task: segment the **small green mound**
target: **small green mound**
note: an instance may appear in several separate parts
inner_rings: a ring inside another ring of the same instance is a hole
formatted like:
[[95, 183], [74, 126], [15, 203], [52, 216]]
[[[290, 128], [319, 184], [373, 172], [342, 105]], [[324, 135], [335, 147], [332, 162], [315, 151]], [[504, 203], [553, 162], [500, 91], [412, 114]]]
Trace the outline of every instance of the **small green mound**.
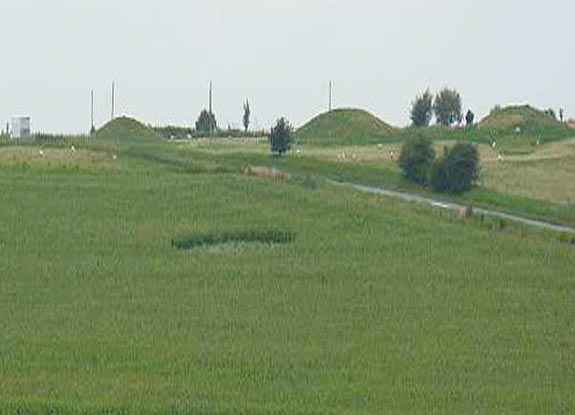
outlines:
[[573, 135], [573, 131], [570, 130], [566, 124], [562, 123], [550, 115], [542, 111], [527, 105], [521, 106], [511, 106], [503, 108], [497, 108], [491, 111], [490, 115], [481, 121], [478, 125], [478, 130], [483, 131], [488, 131], [494, 134], [517, 134], [546, 137], [551, 136], [563, 137], [564, 136]]
[[356, 145], [373, 143], [377, 143], [393, 135], [396, 130], [391, 126], [375, 116], [364, 110], [356, 109], [338, 109], [330, 112], [324, 113], [314, 118], [296, 131], [295, 135], [298, 140], [303, 143], [336, 144]]
[[217, 233], [208, 233], [188, 235], [172, 240], [172, 246], [178, 249], [185, 250], [195, 249], [218, 246], [223, 246], [231, 244], [265, 244], [269, 245], [286, 244], [293, 241], [294, 236], [291, 232], [282, 230], [273, 229], [271, 230], [252, 230]]
[[126, 143], [146, 143], [162, 141], [163, 139], [161, 135], [157, 133], [151, 128], [146, 126], [134, 119], [126, 117], [120, 117], [109, 122], [101, 128], [92, 136], [95, 140], [104, 141], [110, 141]]

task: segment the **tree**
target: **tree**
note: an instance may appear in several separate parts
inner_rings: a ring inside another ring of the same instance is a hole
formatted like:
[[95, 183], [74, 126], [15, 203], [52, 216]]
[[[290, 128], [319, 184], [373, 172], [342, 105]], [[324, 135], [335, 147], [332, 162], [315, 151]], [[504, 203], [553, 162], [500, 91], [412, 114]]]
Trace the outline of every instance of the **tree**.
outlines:
[[250, 108], [248, 100], [245, 101], [244, 105], [243, 124], [245, 132], [247, 132], [249, 127], [250, 121]]
[[278, 119], [274, 127], [272, 127], [270, 137], [271, 148], [272, 152], [277, 154], [280, 156], [284, 153], [290, 150], [291, 146], [291, 136], [292, 128], [290, 124], [284, 117]]
[[465, 117], [466, 123], [466, 127], [469, 128], [473, 127], [475, 115], [474, 114], [471, 110], [468, 110]]
[[457, 91], [444, 88], [435, 98], [433, 108], [438, 123], [445, 126], [450, 126], [455, 123], [460, 123], [462, 120], [462, 110], [461, 97]]
[[428, 126], [432, 118], [433, 114], [433, 97], [429, 90], [426, 90], [423, 94], [417, 96], [415, 101], [412, 105], [411, 113], [410, 118], [414, 127], [424, 127]]
[[399, 166], [407, 178], [417, 183], [424, 184], [428, 183], [428, 176], [429, 170], [435, 158], [435, 152], [432, 146], [431, 140], [422, 136], [409, 138], [402, 148], [398, 162]]
[[200, 136], [211, 136], [217, 129], [217, 122], [214, 114], [208, 110], [204, 109], [200, 114], [195, 124], [196, 128], [196, 133]]
[[560, 121], [563, 122], [564, 122], [564, 109], [562, 108], [559, 109], [559, 113]]
[[440, 192], [459, 193], [472, 189], [475, 185], [478, 177], [479, 165], [479, 157], [477, 148], [473, 145], [469, 143], [457, 143], [452, 149], [445, 149], [444, 154], [440, 159], [436, 160], [431, 169], [430, 176], [430, 183], [433, 189]]

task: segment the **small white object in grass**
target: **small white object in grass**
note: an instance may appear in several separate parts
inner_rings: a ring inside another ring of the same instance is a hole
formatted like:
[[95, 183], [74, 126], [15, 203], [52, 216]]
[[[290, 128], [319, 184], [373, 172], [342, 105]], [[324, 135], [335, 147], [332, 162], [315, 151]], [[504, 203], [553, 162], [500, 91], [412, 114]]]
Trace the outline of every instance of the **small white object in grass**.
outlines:
[[72, 153], [75, 153], [76, 150], [74, 145], [71, 145], [70, 150]]
[[540, 146], [540, 140], [537, 140], [536, 145], [539, 146]]
[[301, 150], [298, 148], [297, 150], [296, 148], [296, 153], [297, 155], [301, 154]]
[[114, 160], [118, 159], [117, 158], [117, 157], [114, 153], [112, 156], [113, 161]]
[[192, 135], [188, 133], [187, 136], [187, 137], [189, 141], [192, 137]]
[[492, 148], [495, 149], [497, 144], [496, 141], [493, 141], [492, 144]]
[[379, 150], [383, 149], [383, 144], [379, 143], [381, 144], [378, 144], [378, 148]]
[[501, 162], [503, 161], [503, 157], [502, 154], [499, 154], [498, 157], [498, 161]]
[[357, 160], [357, 155], [355, 154], [352, 155], [353, 160]]
[[40, 157], [44, 157], [44, 153], [42, 149], [40, 149], [38, 154], [39, 154]]
[[515, 132], [516, 134], [520, 134], [521, 132], [521, 126], [520, 128], [519, 126], [515, 128]]
[[393, 162], [395, 158], [395, 154], [393, 150], [390, 150], [390, 158]]

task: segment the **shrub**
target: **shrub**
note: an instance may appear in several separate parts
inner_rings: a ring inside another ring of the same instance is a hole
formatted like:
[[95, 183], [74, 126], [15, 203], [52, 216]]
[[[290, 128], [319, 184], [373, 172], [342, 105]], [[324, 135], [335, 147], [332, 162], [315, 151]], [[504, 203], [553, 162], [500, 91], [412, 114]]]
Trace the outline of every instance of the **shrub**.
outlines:
[[435, 158], [435, 153], [432, 146], [431, 140], [425, 137], [421, 136], [408, 139], [406, 143], [403, 145], [398, 162], [399, 166], [406, 176], [408, 178], [416, 183], [425, 184], [427, 183], [429, 170]]
[[457, 143], [453, 148], [445, 150], [443, 157], [435, 161], [431, 169], [430, 176], [430, 184], [435, 191], [454, 193], [460, 193], [472, 189], [475, 185], [477, 180], [479, 167], [479, 155], [476, 147], [468, 143]]
[[197, 134], [200, 136], [210, 136], [214, 134], [217, 130], [217, 122], [214, 114], [209, 111], [204, 109], [200, 114], [197, 121], [195, 125]]
[[472, 128], [474, 124], [475, 114], [470, 110], [468, 110], [465, 117], [466, 123], [466, 127], [468, 128]]
[[284, 117], [278, 119], [275, 126], [271, 128], [270, 138], [271, 148], [272, 152], [277, 154], [281, 156], [284, 153], [288, 151], [291, 147], [291, 136], [292, 128], [288, 121]]
[[428, 126], [430, 122], [433, 115], [433, 97], [429, 90], [426, 90], [422, 95], [418, 96], [412, 106], [410, 117], [414, 127], [424, 127]]

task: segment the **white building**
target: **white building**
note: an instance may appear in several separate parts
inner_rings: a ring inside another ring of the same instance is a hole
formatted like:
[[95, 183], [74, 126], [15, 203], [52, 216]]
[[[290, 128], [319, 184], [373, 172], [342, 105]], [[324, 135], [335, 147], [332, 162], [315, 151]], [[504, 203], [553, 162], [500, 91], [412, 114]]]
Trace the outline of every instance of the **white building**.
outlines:
[[13, 139], [21, 140], [25, 140], [29, 139], [31, 135], [30, 126], [30, 117], [15, 117], [17, 118], [12, 118], [11, 123], [11, 130]]

